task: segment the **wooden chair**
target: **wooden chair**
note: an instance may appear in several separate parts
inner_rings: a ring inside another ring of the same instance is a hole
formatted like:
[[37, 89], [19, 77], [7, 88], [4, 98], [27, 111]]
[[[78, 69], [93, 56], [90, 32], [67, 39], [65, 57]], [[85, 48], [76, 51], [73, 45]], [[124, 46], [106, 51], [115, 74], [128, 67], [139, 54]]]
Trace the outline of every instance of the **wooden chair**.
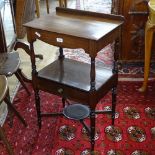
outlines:
[[[36, 13], [38, 18], [40, 17], [40, 6], [39, 2], [40, 4], [39, 0], [35, 0], [36, 9]], [[49, 14], [49, 4], [48, 0], [46, 0], [47, 13]]]
[[[15, 114], [23, 124], [25, 126], [27, 126], [27, 124], [23, 118], [15, 108], [11, 102], [10, 99], [9, 93], [8, 84], [6, 76], [2, 75], [0, 75], [0, 104], [4, 101], [7, 105], [9, 110], [10, 110], [15, 113]], [[13, 155], [13, 150], [10, 144], [7, 139], [3, 128], [1, 124], [0, 125], [0, 138], [4, 143], [6, 146], [7, 151], [8, 149], [8, 154], [11, 155]]]
[[[30, 93], [27, 88], [25, 84], [25, 82], [27, 82], [31, 83], [31, 79], [30, 81], [23, 73], [19, 67], [20, 63], [20, 60], [18, 52], [13, 51], [19, 49], [17, 48], [22, 48], [29, 56], [30, 54], [30, 50], [28, 45], [21, 42], [17, 41], [17, 39], [15, 31], [14, 16], [12, 16], [12, 20], [8, 22], [12, 24], [13, 24], [13, 31], [11, 28], [10, 30], [14, 32], [13, 34], [15, 35], [9, 37], [13, 39], [10, 42], [8, 46], [6, 41], [8, 36], [6, 34], [5, 36], [5, 29], [4, 24], [0, 13], [0, 44], [1, 42], [0, 51], [0, 75], [11, 76], [14, 74], [16, 74], [15, 75], [21, 83], [23, 87], [24, 87], [28, 94], [29, 96], [30, 94]], [[39, 54], [35, 55], [35, 58], [43, 59], [43, 56]], [[12, 5], [11, 1], [9, 1], [10, 6], [11, 10], [9, 11], [13, 12]]]
[[67, 0], [59, 0], [59, 6], [62, 7], [66, 8], [67, 6]]
[[[36, 9], [36, 13], [38, 18], [40, 17], [40, 7], [39, 0], [35, 0]], [[67, 0], [59, 0], [59, 6], [62, 7], [67, 7]], [[46, 0], [46, 5], [48, 15], [49, 13], [49, 0]]]
[[142, 87], [138, 90], [141, 92], [142, 92], [146, 91], [147, 87], [148, 80], [150, 67], [151, 55], [152, 43], [153, 39], [153, 35], [155, 32], [155, 2], [154, 0], [150, 0], [149, 4], [148, 2], [149, 10], [150, 11], [149, 14], [148, 21], [147, 21], [145, 29], [145, 59], [144, 74], [144, 79]]
[[30, 94], [30, 93], [27, 87], [26, 86], [24, 81], [31, 82], [31, 81], [27, 79], [23, 73], [22, 74], [20, 67], [19, 69], [20, 61], [20, 60], [18, 52], [2, 52], [4, 53], [0, 53], [0, 75], [4, 75], [8, 77], [13, 75], [14, 74], [21, 83], [22, 85], [25, 89], [29, 96]]

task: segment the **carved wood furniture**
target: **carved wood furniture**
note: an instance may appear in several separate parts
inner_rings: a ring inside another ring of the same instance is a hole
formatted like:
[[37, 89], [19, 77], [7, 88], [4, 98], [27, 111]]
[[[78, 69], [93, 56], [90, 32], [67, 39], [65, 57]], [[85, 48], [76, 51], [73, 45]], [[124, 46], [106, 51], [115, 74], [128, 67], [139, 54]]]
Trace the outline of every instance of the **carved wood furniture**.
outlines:
[[[15, 113], [15, 114], [23, 124], [25, 126], [27, 126], [27, 124], [23, 118], [20, 114], [15, 108], [11, 102], [10, 99], [8, 85], [7, 79], [4, 75], [0, 75], [0, 104], [4, 101], [7, 105], [9, 109], [10, 110]], [[9, 142], [8, 141], [3, 128], [0, 123], [0, 138], [4, 143], [6, 145], [6, 149], [7, 149], [9, 155], [13, 155], [14, 154], [11, 146]]]
[[145, 60], [144, 75], [144, 81], [142, 86], [139, 90], [142, 92], [144, 92], [146, 90], [148, 81], [150, 66], [151, 57], [152, 49], [153, 35], [155, 32], [155, 2], [154, 0], [150, 0], [149, 4], [148, 2], [149, 10], [150, 10], [149, 13], [148, 21], [147, 21], [145, 29]]
[[[112, 124], [114, 124], [115, 111], [116, 101], [116, 88], [118, 79], [117, 70], [117, 51], [114, 55], [116, 61], [114, 63], [114, 68], [107, 68], [104, 66], [99, 66], [95, 65], [95, 58], [98, 52], [107, 45], [115, 40], [119, 38], [121, 26], [123, 22], [124, 18], [121, 16], [117, 16], [104, 14], [85, 11], [63, 8], [56, 8], [56, 13], [39, 18], [25, 24], [27, 31], [27, 35], [28, 41], [30, 45], [30, 52], [32, 67], [32, 79], [33, 87], [35, 94], [35, 100], [38, 119], [38, 124], [41, 129], [41, 118], [56, 115], [58, 114], [53, 113], [47, 113], [41, 112], [40, 105], [40, 99], [39, 92], [40, 90], [48, 92], [62, 97], [63, 106], [65, 105], [66, 99], [70, 99], [76, 102], [79, 102], [86, 105], [90, 107], [90, 128], [91, 148], [93, 151], [95, 142], [94, 138], [95, 132], [95, 110], [96, 106], [100, 99], [112, 89], [112, 110], [107, 111], [97, 112], [98, 113], [112, 113]], [[60, 54], [58, 59], [41, 70], [37, 72], [33, 44], [37, 39], [41, 40], [52, 45], [60, 47]], [[85, 52], [89, 54], [91, 60], [91, 64], [84, 63], [77, 61], [65, 58], [63, 52], [63, 48], [83, 48]]]
[[[122, 47], [120, 55], [120, 59], [126, 61], [142, 61], [144, 60], [145, 46], [145, 26], [148, 16], [148, 1], [150, 0], [112, 0], [113, 2], [112, 10], [113, 13], [123, 15], [125, 18], [125, 22], [122, 31], [122, 36], [121, 43]], [[155, 51], [155, 44], [153, 47], [153, 51]]]

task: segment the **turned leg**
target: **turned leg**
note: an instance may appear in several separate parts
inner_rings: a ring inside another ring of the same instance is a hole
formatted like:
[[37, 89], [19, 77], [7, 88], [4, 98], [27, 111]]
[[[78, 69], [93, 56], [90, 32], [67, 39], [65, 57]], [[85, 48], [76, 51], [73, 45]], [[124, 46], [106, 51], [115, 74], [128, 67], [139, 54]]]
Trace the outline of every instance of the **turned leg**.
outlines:
[[32, 83], [32, 80], [28, 79], [25, 74], [24, 74], [20, 68], [18, 68], [17, 72], [23, 81], [28, 83]]
[[63, 109], [65, 107], [65, 103], [66, 99], [65, 97], [62, 97]]
[[66, 8], [67, 6], [67, 0], [59, 0], [59, 6], [62, 7]]
[[47, 0], [46, 1], [47, 12], [49, 15], [49, 1]]
[[[9, 91], [8, 90], [7, 95], [4, 100], [5, 102], [8, 106], [9, 110], [15, 113], [15, 114], [24, 125], [25, 126], [27, 126], [27, 124], [23, 118], [20, 114], [15, 108], [11, 102], [10, 99]], [[12, 114], [11, 113], [11, 115], [12, 115]], [[11, 119], [12, 119], [12, 118], [11, 117]]]
[[67, 7], [67, 0], [64, 0], [64, 5], [66, 9]]
[[91, 153], [92, 155], [94, 151], [95, 141], [95, 112], [94, 111], [96, 110], [92, 110], [90, 114], [90, 133], [91, 147]]
[[20, 72], [17, 71], [15, 74], [17, 78], [20, 82], [28, 94], [29, 95], [31, 95], [29, 91], [24, 82], [24, 81], [21, 76]]
[[62, 2], [63, 1], [59, 0], [59, 7], [62, 7]]
[[41, 114], [40, 101], [39, 90], [35, 88], [34, 90], [35, 94], [35, 101], [37, 113], [38, 123], [39, 128], [41, 129]]
[[36, 13], [38, 18], [40, 17], [40, 11], [39, 0], [35, 0], [36, 9]]
[[13, 150], [9, 142], [8, 141], [3, 128], [0, 126], [0, 138], [4, 143], [6, 146], [7, 152], [8, 150], [9, 155], [13, 155], [13, 153], [14, 155]]
[[153, 30], [149, 27], [149, 23], [146, 24], [145, 33], [145, 58], [144, 73], [144, 79], [142, 87], [138, 90], [141, 92], [142, 92], [146, 91], [148, 80], [150, 68], [151, 55], [151, 51], [153, 36]]
[[114, 125], [115, 117], [116, 101], [116, 87], [115, 87], [113, 88], [112, 89], [112, 125]]

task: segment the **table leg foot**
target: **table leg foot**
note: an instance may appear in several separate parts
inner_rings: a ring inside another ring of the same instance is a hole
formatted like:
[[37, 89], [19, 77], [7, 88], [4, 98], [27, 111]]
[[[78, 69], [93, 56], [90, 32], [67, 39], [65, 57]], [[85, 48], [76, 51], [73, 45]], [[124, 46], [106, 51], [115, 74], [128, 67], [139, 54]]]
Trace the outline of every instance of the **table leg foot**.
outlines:
[[147, 86], [143, 84], [142, 87], [141, 87], [137, 90], [140, 92], [145, 92], [147, 88]]

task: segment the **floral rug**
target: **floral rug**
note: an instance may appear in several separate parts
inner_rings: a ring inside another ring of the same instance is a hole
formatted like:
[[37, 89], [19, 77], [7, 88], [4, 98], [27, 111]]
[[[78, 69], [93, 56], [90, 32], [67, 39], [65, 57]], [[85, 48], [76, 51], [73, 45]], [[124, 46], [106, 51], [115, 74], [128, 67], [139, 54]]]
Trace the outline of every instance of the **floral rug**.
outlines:
[[[144, 67], [144, 63], [140, 62], [134, 62], [128, 63], [130, 62], [125, 63], [119, 62], [119, 77], [122, 77], [122, 73], [123, 75], [123, 81], [125, 77], [126, 79], [124, 80], [129, 80], [130, 82], [131, 78], [133, 80], [143, 81]], [[91, 11], [92, 11], [111, 14], [111, 10], [112, 0], [76, 0], [76, 9]], [[107, 62], [110, 63], [110, 59], [111, 61], [113, 57], [114, 56], [110, 53], [111, 51], [109, 44], [105, 49], [101, 50], [99, 54], [97, 59], [107, 64]], [[72, 58], [73, 58], [76, 56], [82, 56], [85, 58], [89, 57], [88, 56], [88, 55], [84, 53], [82, 49], [74, 50], [73, 49], [74, 54], [73, 52], [72, 54], [72, 50], [66, 49], [68, 55], [66, 55]], [[154, 79], [155, 75], [155, 63], [152, 63], [150, 69], [150, 78], [151, 80]]]
[[[111, 119], [110, 115], [96, 115], [96, 121], [97, 123], [95, 141], [96, 141], [95, 150], [95, 155], [140, 155], [142, 154], [151, 155], [155, 154], [155, 147], [154, 149], [155, 141], [155, 107], [154, 103], [155, 99], [152, 95], [153, 95], [153, 91], [155, 84], [150, 86], [147, 94], [140, 94], [137, 90], [139, 86], [139, 83], [131, 82], [119, 82], [118, 88], [117, 107], [115, 118], [115, 125], [114, 129], [111, 125]], [[88, 155], [91, 153], [89, 152], [90, 144], [89, 139], [83, 127], [80, 123], [63, 118], [60, 118], [58, 124], [57, 131], [56, 129], [55, 135], [54, 148], [52, 154], [83, 155]], [[111, 94], [109, 94], [101, 100], [98, 104], [97, 109], [111, 109], [110, 105], [111, 99]]]
[[[95, 149], [95, 155], [155, 155], [155, 150], [154, 146], [155, 144], [155, 98], [154, 94], [155, 90], [155, 81], [149, 81], [148, 91], [144, 94], [137, 92], [142, 82], [138, 82], [143, 76], [143, 63], [138, 64], [132, 63], [125, 64], [119, 63], [119, 80], [123, 77], [123, 81], [119, 81], [118, 86], [117, 106], [115, 124], [114, 128], [111, 127], [111, 120], [109, 115], [100, 115], [96, 116], [97, 126], [96, 124]], [[10, 128], [7, 119], [4, 125], [5, 132], [14, 150], [14, 155], [90, 155], [89, 148], [90, 150], [90, 143], [87, 134], [80, 123], [66, 119], [63, 117], [56, 117], [43, 119], [41, 131], [38, 129], [34, 97], [34, 94], [31, 86], [29, 84], [29, 89], [32, 93], [30, 97], [28, 97], [24, 89], [20, 88], [14, 100], [15, 105], [29, 125], [25, 128], [18, 119], [14, 116], [14, 124], [13, 128]], [[111, 9], [111, 0], [76, 0], [76, 9], [82, 9], [110, 13]], [[41, 92], [42, 111], [60, 111], [62, 106], [61, 100], [59, 97], [43, 92]], [[100, 51], [96, 59], [97, 66], [103, 63], [110, 67], [112, 67], [113, 53], [109, 45]], [[74, 59], [79, 58], [79, 61], [90, 63], [90, 60], [87, 54], [86, 55], [82, 49], [69, 50], [71, 49], [65, 49], [65, 56]], [[110, 93], [102, 99], [98, 104], [97, 109], [110, 109], [111, 98]], [[7, 155], [6, 149], [2, 141], [0, 141], [0, 155]], [[155, 78], [155, 65], [152, 63], [150, 76]], [[87, 121], [89, 125], [89, 120], [87, 120]]]
[[[149, 82], [149, 88], [147, 93], [143, 94], [137, 91], [140, 86], [140, 82], [125, 82], [119, 81], [118, 86], [118, 91], [116, 111], [115, 120], [115, 126], [113, 129], [111, 126], [111, 120], [110, 115], [97, 115], [96, 118], [95, 152], [95, 155], [155, 155], [155, 103], [155, 98], [154, 94], [155, 90], [155, 83]], [[55, 117], [43, 118], [41, 131], [38, 129], [37, 122], [36, 112], [35, 107], [34, 94], [31, 85], [29, 85], [29, 90], [32, 92], [31, 96], [27, 96], [27, 94], [23, 88], [20, 88], [14, 100], [14, 104], [19, 111], [23, 116], [27, 122], [28, 126], [25, 128], [18, 119], [14, 116], [14, 124], [12, 128], [10, 128], [7, 120], [4, 125], [5, 132], [14, 150], [15, 155], [90, 155], [89, 151], [90, 147], [90, 143], [87, 135], [83, 127], [79, 122], [70, 120], [63, 117]], [[42, 111], [53, 111], [61, 111], [62, 105], [61, 98], [41, 91], [41, 101]], [[111, 101], [111, 95], [109, 92], [98, 104], [96, 109], [110, 109]], [[4, 144], [0, 140], [0, 155], [7, 155], [7, 153]], [[89, 119], [85, 121], [87, 121], [89, 125]]]
[[[118, 62], [118, 66], [119, 76], [120, 80], [122, 77], [124, 81], [125, 80], [132, 81], [130, 80], [139, 81], [143, 81], [144, 71], [144, 63], [140, 62], [128, 62], [126, 63]], [[112, 67], [113, 65], [113, 52], [110, 44], [108, 45], [100, 51], [98, 53], [96, 59], [96, 65], [103, 65], [103, 64], [107, 66], [108, 67]], [[83, 49], [66, 49], [68, 48], [64, 49], [64, 53], [65, 57], [88, 63], [90, 63], [90, 58], [88, 54], [87, 55]], [[150, 80], [153, 80], [155, 77], [155, 63], [152, 63], [150, 69]]]

